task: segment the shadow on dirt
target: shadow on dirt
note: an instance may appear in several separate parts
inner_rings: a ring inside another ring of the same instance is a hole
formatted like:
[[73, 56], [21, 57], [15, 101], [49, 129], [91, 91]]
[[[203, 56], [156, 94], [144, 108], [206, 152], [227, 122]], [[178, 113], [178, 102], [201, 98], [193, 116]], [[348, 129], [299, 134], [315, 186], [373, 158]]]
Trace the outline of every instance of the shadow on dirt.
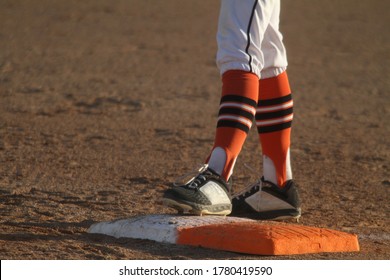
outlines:
[[[20, 232], [4, 234], [0, 234], [0, 241], [13, 242], [55, 241], [62, 242], [73, 241], [79, 243], [86, 249], [90, 248], [92, 252], [89, 254], [85, 254], [85, 259], [124, 259], [125, 255], [120, 252], [124, 249], [137, 253], [142, 253], [144, 259], [195, 259], [224, 259], [249, 257], [251, 256], [228, 252], [224, 252], [201, 248], [157, 242], [148, 240], [125, 238], [116, 238], [100, 234], [91, 234], [87, 233], [88, 228], [97, 221], [87, 220], [79, 222], [25, 222], [21, 223], [11, 222], [6, 222], [2, 224], [4, 225], [21, 228], [28, 228], [30, 232]], [[97, 250], [101, 252], [98, 254], [92, 253]], [[34, 233], [31, 232], [32, 228]]]

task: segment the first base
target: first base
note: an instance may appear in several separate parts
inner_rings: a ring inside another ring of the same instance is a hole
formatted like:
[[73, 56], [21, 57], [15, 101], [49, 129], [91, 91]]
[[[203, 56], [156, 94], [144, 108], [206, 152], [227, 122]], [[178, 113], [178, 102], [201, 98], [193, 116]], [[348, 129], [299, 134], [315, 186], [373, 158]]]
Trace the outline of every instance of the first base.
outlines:
[[285, 255], [330, 252], [348, 252], [359, 251], [359, 243], [356, 235], [328, 229], [276, 222], [261, 222], [248, 219], [232, 217], [206, 216], [152, 215], [145, 215], [132, 218], [94, 224], [89, 228], [88, 233], [103, 234], [116, 237], [135, 238], [185, 245], [198, 246], [208, 248], [242, 253], [264, 255]]

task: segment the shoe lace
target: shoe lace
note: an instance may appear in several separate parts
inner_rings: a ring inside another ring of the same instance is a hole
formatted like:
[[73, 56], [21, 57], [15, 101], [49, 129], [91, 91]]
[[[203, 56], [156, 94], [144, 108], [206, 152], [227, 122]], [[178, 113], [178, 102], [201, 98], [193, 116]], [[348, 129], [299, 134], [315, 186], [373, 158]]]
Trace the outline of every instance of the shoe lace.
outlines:
[[[191, 188], [197, 188], [200, 184], [206, 180], [206, 176], [202, 175], [207, 169], [209, 164], [202, 164], [199, 169], [187, 173], [182, 176], [178, 177], [173, 184], [175, 187], [179, 186], [186, 185]], [[190, 179], [185, 182], [182, 182], [186, 179], [189, 178], [190, 176]]]
[[[234, 194], [233, 193], [233, 197], [240, 199], [244, 198], [253, 193], [257, 191], [260, 191], [262, 186], [262, 179], [260, 178], [250, 183], [240, 191]], [[248, 164], [244, 162], [244, 166], [257, 176], [257, 173], [255, 169]]]
[[250, 195], [257, 191], [260, 191], [261, 189], [262, 183], [261, 178], [250, 184], [248, 184], [245, 188], [238, 192], [233, 195], [233, 197], [240, 199], [245, 198]]
[[192, 182], [187, 185], [189, 188], [194, 189], [198, 189], [198, 188], [203, 182], [207, 180], [205, 176], [202, 174], [200, 174], [194, 178]]
[[[204, 164], [196, 171], [192, 171], [187, 173], [182, 176], [178, 177], [173, 184], [176, 187], [184, 186], [189, 189], [198, 190], [201, 185], [210, 178], [214, 178], [217, 180], [221, 180], [223, 181], [220, 177], [208, 169], [208, 164]], [[232, 195], [232, 179], [230, 178], [228, 182], [224, 182], [228, 191], [230, 196]], [[191, 177], [187, 182], [183, 183], [183, 179], [190, 177], [191, 175]]]

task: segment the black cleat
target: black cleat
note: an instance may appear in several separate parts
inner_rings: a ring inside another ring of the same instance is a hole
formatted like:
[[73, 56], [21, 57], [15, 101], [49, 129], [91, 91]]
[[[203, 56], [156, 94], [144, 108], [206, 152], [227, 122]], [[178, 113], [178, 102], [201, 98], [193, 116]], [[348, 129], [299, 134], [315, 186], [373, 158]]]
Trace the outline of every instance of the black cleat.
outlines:
[[164, 194], [162, 200], [163, 204], [169, 207], [177, 209], [181, 213], [186, 213], [198, 215], [221, 215], [225, 216], [230, 214], [232, 209], [231, 198], [229, 192], [229, 187], [227, 182], [206, 165], [200, 169], [198, 174], [185, 184], [168, 189]]
[[262, 220], [280, 220], [294, 218], [298, 220], [301, 215], [300, 200], [297, 187], [293, 180], [287, 181], [285, 186], [281, 188], [267, 180], [266, 182], [262, 176], [261, 180], [251, 185], [241, 193], [232, 196], [232, 202], [233, 207], [231, 215]]

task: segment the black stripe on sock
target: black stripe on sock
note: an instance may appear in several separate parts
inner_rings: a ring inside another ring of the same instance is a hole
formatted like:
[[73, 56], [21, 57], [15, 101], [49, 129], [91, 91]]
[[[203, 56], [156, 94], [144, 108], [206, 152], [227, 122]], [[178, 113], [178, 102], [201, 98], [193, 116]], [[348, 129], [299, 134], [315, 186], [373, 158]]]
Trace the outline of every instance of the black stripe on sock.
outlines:
[[220, 104], [227, 102], [235, 102], [242, 103], [246, 104], [255, 108], [257, 107], [257, 104], [255, 100], [246, 97], [235, 95], [226, 95], [221, 98], [221, 102]]
[[250, 129], [249, 127], [239, 122], [230, 120], [219, 120], [217, 124], [217, 127], [226, 127], [237, 128], [243, 131], [248, 134], [248, 133]]
[[259, 134], [266, 133], [274, 132], [283, 130], [291, 127], [292, 123], [292, 121], [290, 121], [288, 122], [275, 125], [265, 126], [257, 126], [258, 132]]
[[219, 116], [222, 115], [232, 115], [241, 116], [246, 118], [249, 120], [253, 121], [254, 115], [251, 113], [242, 109], [237, 108], [233, 108], [225, 107], [223, 108], [221, 108], [219, 112]]
[[272, 119], [283, 117], [289, 115], [293, 113], [293, 107], [290, 108], [273, 112], [261, 113], [256, 113], [256, 120], [259, 121], [263, 120]]
[[292, 100], [292, 94], [287, 95], [282, 97], [272, 99], [260, 100], [258, 102], [258, 107], [267, 106], [277, 105], [282, 104], [288, 102]]

